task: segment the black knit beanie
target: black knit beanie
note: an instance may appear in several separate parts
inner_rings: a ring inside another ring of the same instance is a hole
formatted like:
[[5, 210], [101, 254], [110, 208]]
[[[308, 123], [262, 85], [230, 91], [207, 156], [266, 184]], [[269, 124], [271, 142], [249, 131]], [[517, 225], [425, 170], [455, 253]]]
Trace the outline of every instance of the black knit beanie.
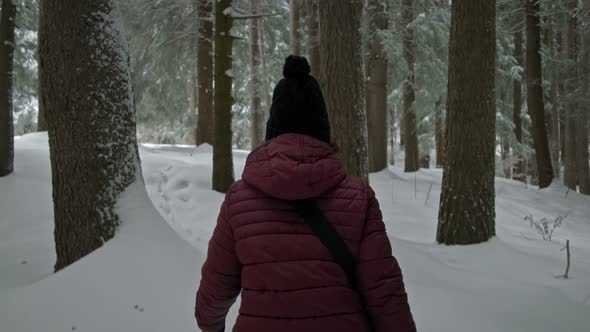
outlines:
[[270, 114], [266, 129], [266, 140], [288, 133], [295, 133], [308, 135], [330, 144], [330, 126], [323, 96], [319, 84], [310, 74], [311, 69], [306, 57], [290, 55], [286, 58], [283, 70], [284, 79], [280, 80], [274, 89]]

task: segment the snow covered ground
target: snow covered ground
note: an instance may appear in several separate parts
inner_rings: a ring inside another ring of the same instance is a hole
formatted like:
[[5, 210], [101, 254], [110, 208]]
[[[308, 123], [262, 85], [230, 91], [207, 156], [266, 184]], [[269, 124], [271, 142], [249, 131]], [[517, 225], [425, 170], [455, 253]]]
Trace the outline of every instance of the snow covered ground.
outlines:
[[[57, 274], [52, 274], [54, 259], [50, 169], [46, 134], [33, 134], [16, 138], [16, 174], [0, 179], [0, 332], [73, 331], [195, 331], [196, 327], [193, 318], [194, 296], [207, 245], [223, 195], [210, 191], [211, 149], [207, 147], [158, 146], [144, 145], [141, 152], [146, 189], [138, 182], [123, 195], [118, 208], [124, 222], [116, 236], [102, 248]], [[497, 237], [482, 245], [450, 247], [440, 246], [434, 242], [441, 177], [441, 170], [425, 170], [406, 176], [398, 166], [370, 177], [380, 200], [395, 253], [404, 271], [409, 297], [419, 331], [487, 332], [496, 331], [521, 332], [590, 331], [590, 198], [573, 193], [558, 185], [542, 191], [509, 180], [497, 179]], [[526, 214], [536, 218], [568, 215], [564, 225], [556, 230], [552, 242], [544, 241], [523, 219]], [[565, 254], [561, 249], [566, 239], [571, 241], [572, 253], [571, 279], [555, 278], [565, 271]], [[241, 174], [247, 152], [235, 151], [236, 176]], [[228, 319], [228, 328], [233, 325], [237, 309], [235, 305]]]

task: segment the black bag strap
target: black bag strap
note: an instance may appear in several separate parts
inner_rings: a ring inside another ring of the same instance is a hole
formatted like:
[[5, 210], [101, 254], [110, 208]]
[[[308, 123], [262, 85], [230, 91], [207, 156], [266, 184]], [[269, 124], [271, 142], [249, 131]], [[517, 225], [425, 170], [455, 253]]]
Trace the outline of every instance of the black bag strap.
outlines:
[[304, 220], [310, 227], [314, 234], [318, 237], [321, 242], [330, 252], [335, 260], [340, 266], [347, 276], [353, 288], [357, 290], [356, 265], [356, 261], [345, 242], [336, 229], [326, 218], [313, 200], [300, 200], [292, 202], [298, 213], [302, 216]]

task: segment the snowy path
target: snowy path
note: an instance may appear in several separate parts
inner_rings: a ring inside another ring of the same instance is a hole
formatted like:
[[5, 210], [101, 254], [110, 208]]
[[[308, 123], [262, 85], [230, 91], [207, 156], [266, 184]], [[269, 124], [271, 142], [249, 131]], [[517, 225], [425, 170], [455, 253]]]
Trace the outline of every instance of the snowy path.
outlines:
[[[211, 148], [145, 145], [141, 150], [147, 192], [137, 185], [126, 192], [119, 208], [125, 222], [116, 237], [101, 249], [56, 275], [51, 274], [54, 257], [52, 238], [51, 185], [46, 135], [30, 135], [16, 139], [16, 175], [0, 180], [0, 331], [20, 332], [45, 331], [195, 331], [192, 314], [199, 271], [223, 196], [210, 191]], [[406, 176], [398, 166], [371, 176], [371, 182], [380, 200], [395, 254], [403, 268], [412, 307], [420, 331], [486, 332], [499, 331], [543, 331], [589, 332], [590, 321], [590, 198], [570, 193], [558, 184], [543, 192], [506, 179], [497, 179], [497, 237], [487, 243], [474, 246], [452, 247], [439, 246], [434, 242], [441, 177], [441, 170], [425, 170]], [[564, 225], [555, 232], [553, 242], [542, 241], [523, 219], [528, 213], [537, 218], [568, 214]], [[554, 278], [565, 270], [565, 254], [560, 250], [566, 238], [572, 242], [572, 278], [568, 280]], [[235, 152], [236, 175], [241, 174], [247, 153]], [[237, 304], [229, 315], [228, 328], [237, 311]]]

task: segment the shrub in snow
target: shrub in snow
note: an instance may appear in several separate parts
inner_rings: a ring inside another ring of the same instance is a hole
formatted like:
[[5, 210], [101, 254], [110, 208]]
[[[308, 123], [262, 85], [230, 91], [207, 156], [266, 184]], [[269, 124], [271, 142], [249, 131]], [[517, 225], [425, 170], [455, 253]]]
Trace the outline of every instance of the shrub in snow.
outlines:
[[543, 218], [539, 220], [535, 220], [532, 215], [524, 216], [525, 221], [529, 222], [531, 228], [535, 230], [542, 236], [543, 240], [550, 241], [552, 240], [552, 235], [556, 228], [560, 227], [567, 216], [558, 216], [554, 219], [548, 218]]

